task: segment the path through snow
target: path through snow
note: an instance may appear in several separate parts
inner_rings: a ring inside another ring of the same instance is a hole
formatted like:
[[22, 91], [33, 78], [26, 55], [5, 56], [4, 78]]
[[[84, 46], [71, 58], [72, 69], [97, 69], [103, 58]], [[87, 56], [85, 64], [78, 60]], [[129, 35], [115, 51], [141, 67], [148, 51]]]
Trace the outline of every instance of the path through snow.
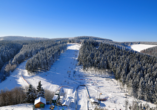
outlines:
[[87, 107], [88, 99], [88, 94], [86, 88], [87, 87], [81, 86], [78, 88], [78, 101], [77, 110], [88, 110], [88, 105]]

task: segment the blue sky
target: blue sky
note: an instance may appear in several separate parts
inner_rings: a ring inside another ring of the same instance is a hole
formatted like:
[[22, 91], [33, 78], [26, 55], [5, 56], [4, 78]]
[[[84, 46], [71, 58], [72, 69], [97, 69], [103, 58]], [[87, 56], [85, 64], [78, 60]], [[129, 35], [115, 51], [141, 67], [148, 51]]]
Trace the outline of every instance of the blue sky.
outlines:
[[0, 36], [16, 35], [20, 36], [39, 37], [55, 38], [64, 37], [87, 36], [94, 36], [111, 39], [115, 41], [152, 41], [157, 42], [157, 0], [0, 0]]

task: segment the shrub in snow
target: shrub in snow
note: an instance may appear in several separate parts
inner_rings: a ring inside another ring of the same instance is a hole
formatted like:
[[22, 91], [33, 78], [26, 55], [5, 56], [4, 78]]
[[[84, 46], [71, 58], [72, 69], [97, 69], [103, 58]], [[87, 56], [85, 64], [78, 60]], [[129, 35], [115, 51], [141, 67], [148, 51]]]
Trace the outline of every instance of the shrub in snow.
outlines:
[[26, 96], [26, 94], [23, 90], [22, 88], [15, 88], [11, 90], [1, 90], [0, 93], [0, 106], [4, 106], [11, 105], [19, 104], [23, 103]]
[[45, 89], [44, 92], [45, 90], [44, 94], [46, 101], [47, 101], [51, 104], [52, 103], [52, 99], [55, 93], [49, 90]]

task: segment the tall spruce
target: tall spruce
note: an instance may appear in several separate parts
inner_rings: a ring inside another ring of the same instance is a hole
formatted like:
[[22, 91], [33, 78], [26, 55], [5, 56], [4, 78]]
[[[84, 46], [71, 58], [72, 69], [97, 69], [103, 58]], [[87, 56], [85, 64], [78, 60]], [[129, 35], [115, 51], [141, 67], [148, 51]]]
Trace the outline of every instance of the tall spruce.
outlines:
[[29, 85], [29, 87], [26, 93], [26, 95], [25, 102], [34, 103], [34, 101], [36, 98], [36, 92], [34, 88], [33, 89], [32, 85]]
[[44, 97], [42, 98], [46, 97], [44, 95], [44, 89], [42, 87], [41, 81], [39, 81], [37, 88], [37, 97]]

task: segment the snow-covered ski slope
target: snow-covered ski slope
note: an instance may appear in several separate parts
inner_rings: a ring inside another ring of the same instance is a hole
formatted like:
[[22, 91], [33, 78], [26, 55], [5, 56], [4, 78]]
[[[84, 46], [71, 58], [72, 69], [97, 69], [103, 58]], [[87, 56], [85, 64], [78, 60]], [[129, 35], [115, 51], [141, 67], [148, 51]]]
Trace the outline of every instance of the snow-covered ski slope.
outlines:
[[[67, 50], [63, 53], [61, 54], [59, 59], [54, 63], [49, 71], [40, 73], [35, 75], [29, 75], [29, 74], [25, 68], [26, 63], [27, 61], [24, 62], [19, 65], [17, 69], [4, 81], [0, 83], [0, 90], [3, 89], [8, 89], [10, 90], [16, 87], [24, 87], [29, 85], [30, 84], [34, 86], [35, 87], [37, 87], [39, 81], [41, 81], [41, 83], [44, 89], [47, 89], [53, 92], [54, 92], [61, 88], [64, 88], [63, 91], [67, 88], [68, 88], [68, 91], [66, 91], [67, 94], [63, 102], [64, 103], [66, 104], [69, 99], [74, 102], [75, 92], [76, 88], [78, 87], [79, 83], [75, 81], [70, 78], [69, 73], [72, 73], [76, 66], [77, 62], [76, 58], [78, 57], [78, 52], [81, 45], [79, 44], [68, 44]], [[76, 108], [69, 108], [71, 107], [67, 108], [70, 110], [74, 110]], [[2, 109], [0, 106], [0, 110]], [[11, 110], [13, 109], [9, 109], [7, 110]], [[75, 106], [74, 104], [73, 107]]]
[[146, 49], [157, 46], [157, 45], [153, 45], [141, 44], [134, 44], [130, 46], [131, 48], [132, 49], [139, 52]]
[[15, 87], [28, 86], [28, 84], [32, 84], [35, 87], [37, 87], [39, 81], [41, 81], [42, 84], [44, 89], [48, 89], [52, 91], [55, 91], [61, 87], [59, 86], [67, 85], [68, 83], [68, 86], [73, 86], [71, 87], [78, 85], [75, 81], [71, 80], [68, 76], [67, 71], [71, 71], [72, 72], [76, 65], [72, 64], [72, 62], [76, 61], [77, 56], [74, 55], [75, 51], [79, 52], [78, 51], [81, 45], [72, 44], [68, 44], [68, 46], [67, 51], [66, 51], [60, 55], [60, 58], [54, 63], [49, 71], [41, 73], [34, 75], [29, 75], [29, 74], [25, 68], [26, 63], [27, 61], [24, 62], [20, 64], [18, 68], [14, 70], [14, 72], [4, 81], [0, 83], [0, 90], [3, 89], [10, 89], [8, 90], [15, 88]]
[[[115, 79], [105, 74], [104, 70], [102, 75], [101, 72], [96, 71], [84, 71], [81, 66], [76, 66], [77, 62], [78, 53], [81, 45], [79, 44], [68, 44], [68, 46], [67, 51], [61, 54], [60, 58], [54, 63], [49, 71], [40, 73], [35, 75], [29, 75], [27, 71], [25, 69], [26, 61], [20, 64], [18, 68], [4, 81], [0, 84], [0, 89], [6, 89], [4, 88], [12, 89], [16, 87], [21, 87], [28, 86], [28, 84], [32, 84], [35, 88], [40, 80], [42, 84], [44, 89], [49, 89], [49, 90], [54, 92], [60, 88], [64, 88], [61, 90], [67, 93], [63, 101], [64, 105], [69, 103], [69, 101], [73, 103], [68, 107], [59, 107], [59, 109], [65, 108], [63, 109], [66, 110], [75, 110], [76, 108], [79, 110], [88, 110], [86, 109], [91, 108], [94, 110], [95, 105], [92, 105], [89, 101], [88, 93], [84, 86], [79, 86], [80, 85], [84, 85], [88, 88], [89, 94], [90, 97], [95, 99], [101, 97], [99, 98], [104, 98], [107, 100], [105, 101], [101, 101], [100, 106], [109, 110], [117, 110], [122, 109], [120, 110], [125, 110], [125, 101], [129, 99], [130, 105], [135, 98], [128, 96], [128, 99], [126, 99], [124, 90], [121, 90], [119, 85]], [[4, 109], [12, 110], [13, 106], [7, 106], [5, 107], [0, 107], [0, 110], [6, 110]], [[23, 107], [21, 104], [21, 110], [25, 110], [24, 107], [26, 106], [24, 103]], [[45, 107], [45, 109], [41, 109], [42, 110], [48, 110], [49, 108], [50, 107]], [[76, 89], [79, 85], [78, 91], [76, 96]], [[156, 105], [150, 104], [151, 106], [155, 106]], [[57, 107], [53, 110], [57, 110], [58, 108]], [[147, 102], [140, 101], [140, 102], [145, 103]], [[76, 71], [75, 73], [74, 75], [74, 71]], [[102, 95], [99, 94], [102, 93]]]

